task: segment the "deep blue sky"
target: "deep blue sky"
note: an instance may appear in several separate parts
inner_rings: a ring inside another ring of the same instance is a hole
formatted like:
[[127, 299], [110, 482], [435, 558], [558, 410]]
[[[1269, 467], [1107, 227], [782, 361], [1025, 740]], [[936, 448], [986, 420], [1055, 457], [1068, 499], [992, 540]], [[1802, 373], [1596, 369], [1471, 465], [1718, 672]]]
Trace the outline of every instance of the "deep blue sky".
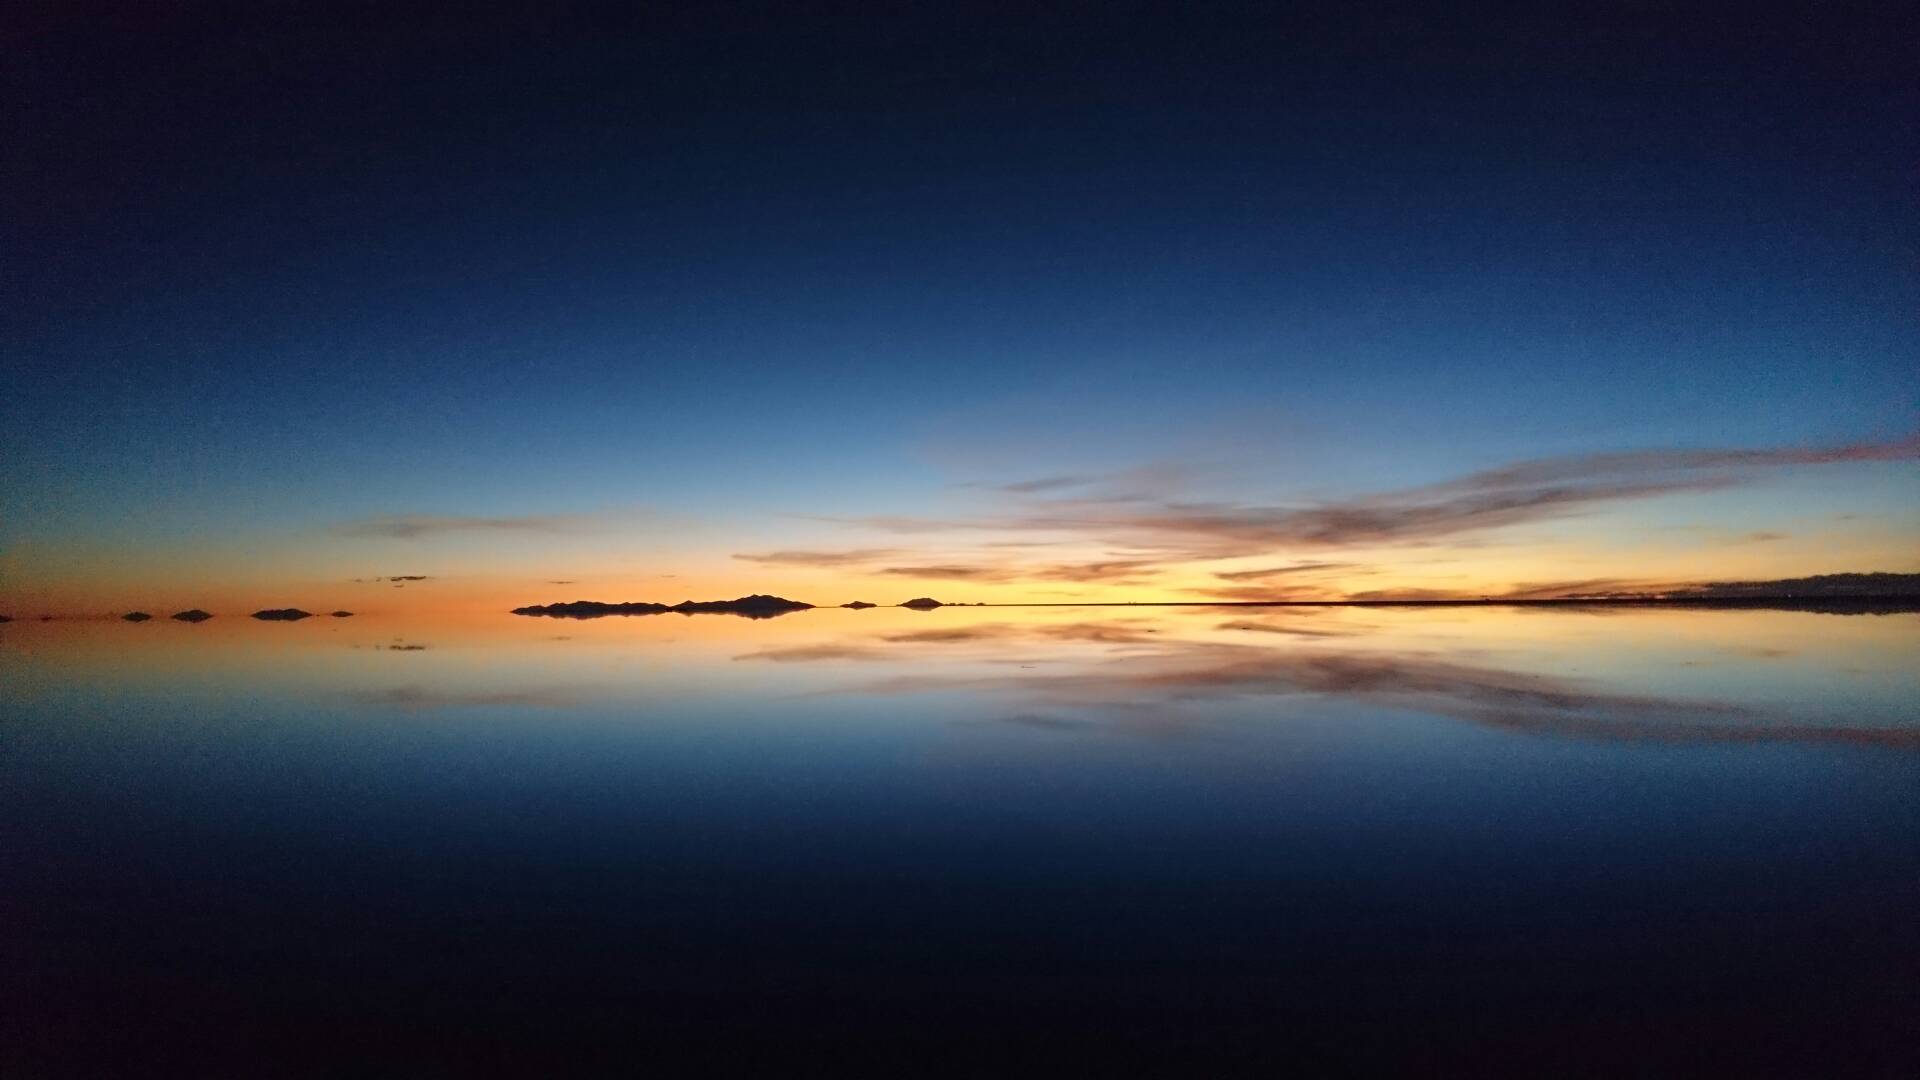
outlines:
[[1909, 17], [1818, 8], [1713, 14], [1611, 9], [1565, 17], [1500, 13], [1469, 22], [1389, 11], [1279, 14], [1098, 4], [1034, 14], [1022, 7], [786, 14], [714, 5], [611, 22], [561, 17], [395, 21], [375, 11], [21, 16], [8, 29], [4, 244], [5, 482], [0, 543], [151, 533], [182, 543], [273, 522], [317, 527], [374, 515], [591, 513], [641, 504], [699, 514], [747, 506], [842, 515], [926, 512], [949, 485], [1188, 459], [1235, 459], [1241, 498], [1324, 497], [1421, 485], [1526, 457], [1639, 448], [1821, 446], [1895, 440], [1917, 427], [1916, 94]]

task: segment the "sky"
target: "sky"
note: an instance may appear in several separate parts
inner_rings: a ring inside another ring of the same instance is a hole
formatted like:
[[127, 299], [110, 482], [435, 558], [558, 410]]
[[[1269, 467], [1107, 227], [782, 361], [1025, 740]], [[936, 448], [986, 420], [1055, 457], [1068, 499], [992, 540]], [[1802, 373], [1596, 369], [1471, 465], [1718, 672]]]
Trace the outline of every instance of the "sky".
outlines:
[[511, 606], [577, 598], [674, 602], [770, 592], [805, 600], [1040, 602], [1514, 595], [1835, 572], [1920, 570], [1920, 280], [1912, 16], [1885, 9], [1487, 11], [1468, 20], [1411, 8], [1094, 5], [789, 9], [703, 4], [615, 16], [390, 15], [289, 5], [238, 13], [25, 11], [6, 16], [0, 236], [0, 612], [104, 613], [138, 607]]

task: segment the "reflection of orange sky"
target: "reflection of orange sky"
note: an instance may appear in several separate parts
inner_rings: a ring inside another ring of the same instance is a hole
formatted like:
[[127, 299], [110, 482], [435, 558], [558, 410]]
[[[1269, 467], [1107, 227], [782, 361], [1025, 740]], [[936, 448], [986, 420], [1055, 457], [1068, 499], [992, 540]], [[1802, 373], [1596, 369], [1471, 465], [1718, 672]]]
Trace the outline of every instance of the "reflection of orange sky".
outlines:
[[[663, 653], [728, 660], [746, 652], [828, 643], [878, 642], [944, 646], [950, 653], [969, 641], [1072, 642], [1080, 637], [1024, 633], [1062, 627], [1130, 629], [1155, 636], [1142, 642], [1203, 642], [1310, 647], [1338, 645], [1422, 652], [1470, 644], [1475, 651], [1513, 655], [1579, 650], [1586, 664], [1599, 655], [1719, 648], [1757, 656], [1815, 655], [1833, 659], [1898, 658], [1920, 644], [1920, 615], [1844, 616], [1759, 609], [1735, 613], [1695, 608], [1530, 608], [1505, 606], [1369, 608], [1131, 607], [1038, 607], [845, 610], [833, 607], [758, 620], [728, 615], [663, 614], [578, 620], [509, 615], [496, 610], [433, 609], [279, 623], [229, 615], [193, 625], [162, 618], [137, 624], [109, 618], [17, 622], [0, 629], [0, 648], [35, 662], [80, 656], [132, 665], [215, 667], [243, 654], [259, 664], [300, 666], [318, 657], [416, 644], [443, 656], [466, 650], [479, 657], [504, 649], [548, 650], [642, 656]], [[1089, 644], [1111, 644], [1126, 635], [1087, 634]]]
[[1116, 606], [800, 612], [770, 620], [670, 615], [561, 620], [497, 614], [388, 615], [269, 624], [242, 617], [193, 624], [92, 619], [0, 625], [0, 699], [17, 709], [95, 703], [84, 722], [103, 726], [146, 723], [155, 703], [252, 724], [254, 714], [325, 725], [525, 722], [639, 725], [697, 718], [716, 700], [749, 704], [723, 716], [777, 724], [787, 702], [884, 697], [902, 704], [890, 723], [915, 723], [915, 694], [965, 695], [961, 713], [984, 720], [1025, 709], [1092, 710], [1113, 731], [1209, 721], [1222, 701], [1262, 699], [1264, 724], [1338, 698], [1582, 738], [1821, 738], [1913, 747], [1909, 703], [1919, 691], [1920, 615], [1842, 616], [1763, 610], [1520, 608], [1256, 608]]

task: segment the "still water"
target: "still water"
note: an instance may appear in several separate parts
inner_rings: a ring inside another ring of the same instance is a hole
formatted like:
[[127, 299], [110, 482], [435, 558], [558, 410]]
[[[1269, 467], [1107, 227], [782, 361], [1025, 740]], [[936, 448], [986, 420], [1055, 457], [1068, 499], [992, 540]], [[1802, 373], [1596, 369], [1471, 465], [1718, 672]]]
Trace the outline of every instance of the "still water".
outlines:
[[701, 1065], [792, 1072], [819, 1052], [853, 1050], [865, 1064], [1071, 1067], [1110, 1054], [1162, 1070], [1254, 1062], [1338, 1070], [1748, 1071], [1907, 1076], [1920, 1060], [1920, 615], [1642, 609], [1119, 608], [805, 611], [775, 619], [672, 615], [576, 621], [513, 617], [15, 623], [0, 627], [0, 956], [6, 1073], [158, 1073], [246, 1063], [252, 1076], [375, 1061], [399, 1072], [623, 1055], [638, 1072]]

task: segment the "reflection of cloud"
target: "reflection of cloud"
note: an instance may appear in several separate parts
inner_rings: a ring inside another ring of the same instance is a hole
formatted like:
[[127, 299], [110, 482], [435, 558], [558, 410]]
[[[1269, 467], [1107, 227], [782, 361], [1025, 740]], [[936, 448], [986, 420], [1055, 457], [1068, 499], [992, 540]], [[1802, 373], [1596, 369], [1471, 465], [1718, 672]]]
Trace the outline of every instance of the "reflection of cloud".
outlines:
[[1065, 624], [1044, 624], [1030, 628], [1034, 636], [1047, 639], [1110, 644], [1134, 644], [1161, 640], [1155, 630], [1119, 622], [1084, 622]]
[[810, 646], [800, 646], [762, 650], [732, 657], [735, 661], [757, 660], [777, 662], [808, 662], [853, 660], [858, 661], [883, 660], [891, 658], [882, 650], [855, 644], [823, 644]]
[[572, 687], [529, 688], [520, 690], [476, 691], [405, 686], [387, 689], [353, 693], [348, 696], [363, 705], [412, 710], [471, 707], [570, 707], [582, 704], [586, 698], [580, 688]]
[[1255, 632], [1291, 636], [1320, 638], [1350, 636], [1354, 631], [1246, 620], [1237, 620], [1218, 624], [1214, 629], [1228, 631]]
[[1514, 713], [1479, 717], [1486, 724], [1523, 732], [1592, 739], [1665, 743], [1719, 743], [1752, 744], [1788, 742], [1872, 746], [1904, 750], [1920, 750], [1920, 728], [1874, 728], [1765, 723], [1739, 724], [1691, 724], [1616, 718], [1546, 717]]
[[895, 549], [877, 548], [835, 551], [785, 550], [760, 554], [735, 553], [733, 559], [773, 566], [830, 567], [857, 565], [894, 557], [900, 553]]
[[881, 640], [892, 643], [920, 643], [943, 644], [970, 641], [1004, 639], [1013, 634], [1013, 628], [1005, 624], [984, 624], [969, 627], [928, 630], [881, 636]]
[[1093, 663], [1074, 671], [979, 675], [913, 675], [881, 680], [853, 688], [857, 692], [884, 694], [961, 690], [1014, 693], [1044, 707], [1108, 711], [1136, 726], [1143, 711], [1177, 719], [1186, 705], [1256, 698], [1311, 695], [1349, 698], [1509, 729], [1576, 737], [1675, 742], [1834, 741], [1920, 749], [1920, 729], [1823, 726], [1784, 721], [1756, 709], [1720, 702], [1612, 692], [1569, 679], [1449, 661], [1418, 653], [1333, 652], [1317, 648], [1283, 649], [1211, 642], [1163, 642], [1158, 649]]
[[1054, 731], [1069, 731], [1082, 730], [1095, 726], [1089, 721], [1036, 713], [1017, 713], [997, 718], [997, 722], [1036, 729]]
[[780, 662], [913, 659], [914, 651], [893, 648], [899, 646], [951, 646], [1048, 642], [1074, 642], [1113, 645], [1157, 644], [1162, 640], [1156, 629], [1131, 625], [1121, 621], [1089, 621], [1085, 622], [1024, 625], [1005, 623], [984, 623], [967, 626], [881, 634], [839, 642], [763, 650], [735, 656], [734, 660], [766, 660]]
[[957, 628], [929, 630], [881, 636], [880, 640], [891, 643], [922, 644], [946, 644], [976, 641], [1050, 640], [1118, 644], [1129, 644], [1159, 640], [1156, 630], [1137, 627], [1122, 621], [1084, 621], [1071, 623], [1049, 623], [1022, 625], [1003, 623], [989, 623]]
[[415, 539], [461, 532], [514, 532], [559, 533], [573, 531], [585, 525], [589, 519], [580, 515], [553, 514], [500, 517], [461, 516], [422, 514], [399, 514], [373, 517], [337, 524], [329, 530], [337, 536], [359, 538]]

